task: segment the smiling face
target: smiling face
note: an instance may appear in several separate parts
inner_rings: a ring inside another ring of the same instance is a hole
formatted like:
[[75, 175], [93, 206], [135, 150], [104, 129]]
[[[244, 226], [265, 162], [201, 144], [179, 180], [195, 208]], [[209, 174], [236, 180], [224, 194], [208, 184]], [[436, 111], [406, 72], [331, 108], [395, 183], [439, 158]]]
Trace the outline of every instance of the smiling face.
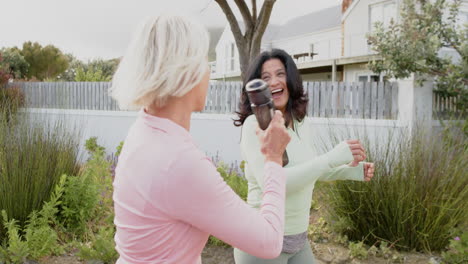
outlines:
[[281, 110], [285, 114], [286, 107], [289, 99], [289, 91], [287, 85], [287, 78], [285, 66], [283, 64], [279, 59], [274, 58], [268, 60], [263, 64], [261, 73], [261, 77], [264, 81], [268, 83], [269, 87], [272, 92], [272, 95], [276, 109]]

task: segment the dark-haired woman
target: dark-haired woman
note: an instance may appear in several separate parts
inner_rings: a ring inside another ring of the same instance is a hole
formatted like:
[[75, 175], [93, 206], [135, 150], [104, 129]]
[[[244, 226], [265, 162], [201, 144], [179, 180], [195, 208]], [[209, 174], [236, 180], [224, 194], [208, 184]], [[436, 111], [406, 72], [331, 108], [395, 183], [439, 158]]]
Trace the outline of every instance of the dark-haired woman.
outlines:
[[[250, 66], [245, 83], [254, 79], [261, 78], [269, 84], [276, 108], [282, 112], [285, 119], [285, 124], [291, 137], [291, 141], [287, 147], [289, 162], [285, 167], [287, 177], [286, 190], [285, 231], [282, 252], [278, 258], [268, 260], [255, 257], [238, 249], [234, 250], [236, 264], [258, 264], [262, 263], [277, 264], [297, 264], [314, 263], [314, 259], [310, 244], [307, 239], [307, 231], [309, 223], [309, 216], [314, 186], [317, 180], [326, 181], [343, 179], [368, 181], [373, 177], [374, 167], [373, 163], [360, 162], [366, 158], [364, 149], [358, 140], [350, 140], [342, 142], [326, 154], [318, 156], [313, 146], [308, 125], [304, 120], [308, 102], [307, 96], [304, 92], [301, 76], [292, 58], [284, 50], [274, 49], [260, 54]], [[242, 158], [246, 161], [245, 174], [248, 181], [248, 203], [255, 208], [261, 208], [262, 191], [264, 187], [263, 170], [262, 166], [264, 159], [260, 151], [261, 147], [255, 132], [258, 126], [255, 115], [252, 115], [252, 110], [244, 87], [241, 97], [241, 105], [238, 113], [239, 119], [235, 121], [235, 126], [242, 126], [241, 149]]]

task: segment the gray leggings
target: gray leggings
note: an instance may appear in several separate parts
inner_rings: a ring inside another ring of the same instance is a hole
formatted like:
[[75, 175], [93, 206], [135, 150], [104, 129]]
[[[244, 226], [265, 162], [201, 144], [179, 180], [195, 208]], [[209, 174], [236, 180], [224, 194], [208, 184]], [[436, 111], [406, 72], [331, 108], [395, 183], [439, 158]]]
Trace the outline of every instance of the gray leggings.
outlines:
[[309, 242], [307, 241], [302, 249], [298, 252], [294, 254], [281, 253], [280, 256], [274, 259], [261, 259], [248, 254], [240, 250], [234, 248], [234, 258], [236, 264], [316, 264]]

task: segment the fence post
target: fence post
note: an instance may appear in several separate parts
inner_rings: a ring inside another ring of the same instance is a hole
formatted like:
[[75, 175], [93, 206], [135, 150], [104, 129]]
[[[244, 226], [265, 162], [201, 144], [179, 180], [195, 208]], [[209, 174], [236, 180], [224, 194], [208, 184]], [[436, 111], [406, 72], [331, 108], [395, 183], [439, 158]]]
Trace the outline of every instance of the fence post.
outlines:
[[429, 78], [420, 85], [418, 81], [422, 77], [413, 75], [411, 77], [401, 80], [397, 80], [399, 92], [398, 93], [398, 120], [408, 127], [411, 131], [415, 126], [420, 126], [424, 129], [430, 130], [432, 126], [433, 80]]

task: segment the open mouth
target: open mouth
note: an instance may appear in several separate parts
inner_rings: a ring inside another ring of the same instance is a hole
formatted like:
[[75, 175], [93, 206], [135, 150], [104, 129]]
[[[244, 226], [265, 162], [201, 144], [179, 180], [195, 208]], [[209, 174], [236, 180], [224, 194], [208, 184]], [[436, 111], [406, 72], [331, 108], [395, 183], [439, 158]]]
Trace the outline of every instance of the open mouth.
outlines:
[[274, 89], [276, 90], [272, 90], [272, 95], [273, 99], [275, 99], [281, 97], [283, 93], [284, 89]]

